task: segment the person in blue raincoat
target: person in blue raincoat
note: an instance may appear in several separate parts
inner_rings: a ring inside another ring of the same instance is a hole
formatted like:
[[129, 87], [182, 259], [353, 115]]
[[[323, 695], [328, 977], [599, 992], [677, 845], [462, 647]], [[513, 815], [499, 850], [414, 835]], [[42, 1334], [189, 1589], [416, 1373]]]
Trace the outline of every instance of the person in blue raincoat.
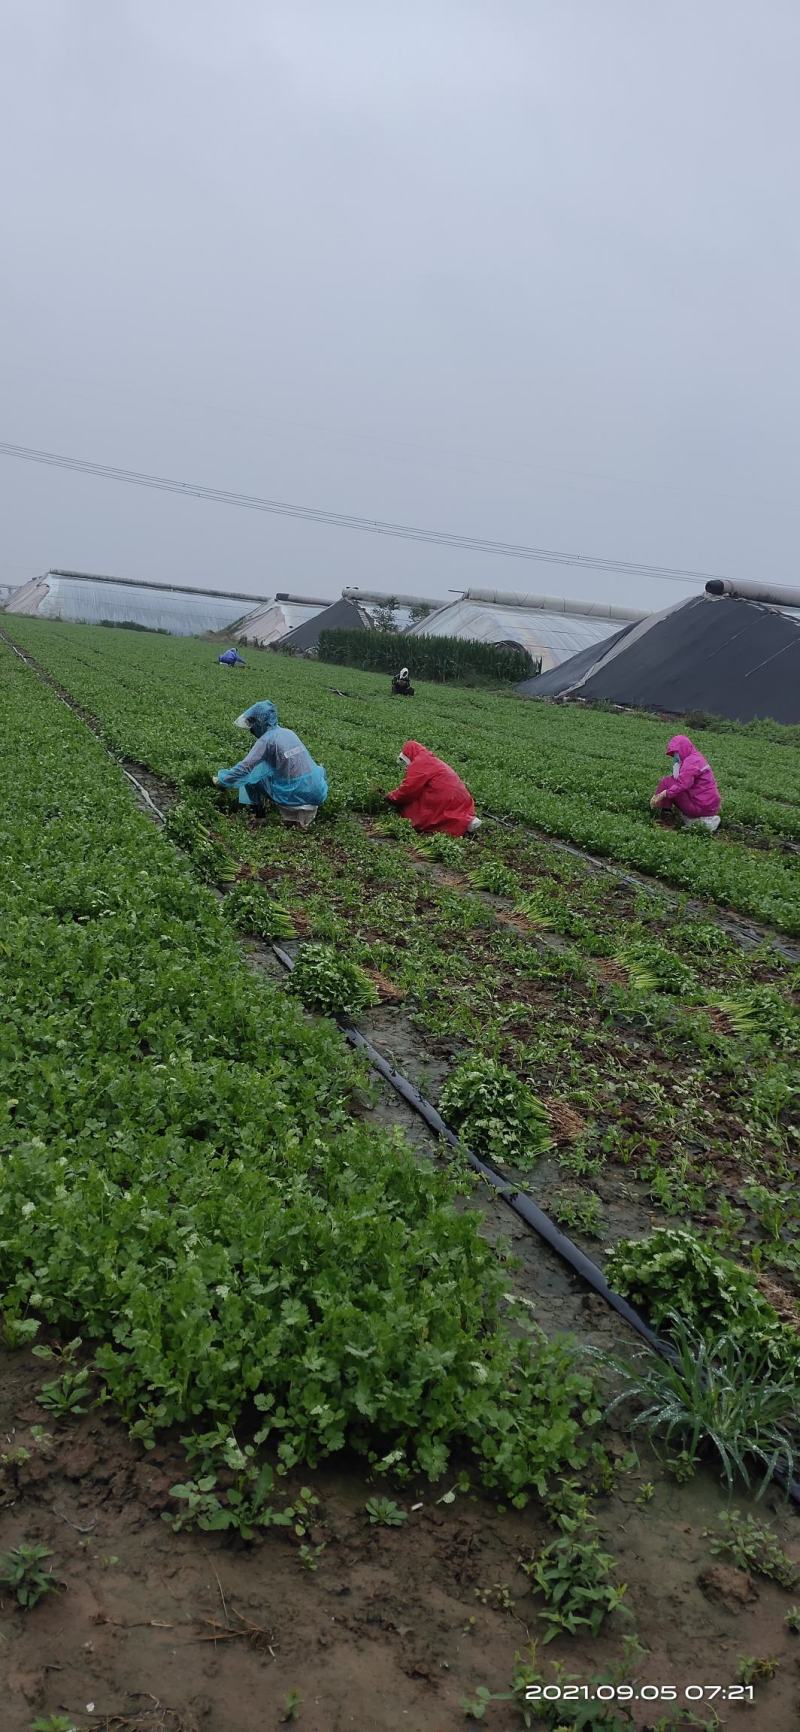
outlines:
[[217, 657], [217, 661], [221, 664], [232, 667], [239, 666], [243, 667], [246, 665], [243, 659], [233, 647]]
[[283, 822], [307, 827], [314, 821], [319, 807], [327, 799], [328, 785], [324, 769], [316, 764], [294, 731], [279, 726], [276, 708], [269, 700], [252, 706], [236, 719], [236, 726], [249, 730], [254, 737], [254, 744], [244, 759], [229, 770], [221, 769], [212, 779], [216, 786], [239, 789], [239, 803], [262, 810], [270, 800], [275, 805]]

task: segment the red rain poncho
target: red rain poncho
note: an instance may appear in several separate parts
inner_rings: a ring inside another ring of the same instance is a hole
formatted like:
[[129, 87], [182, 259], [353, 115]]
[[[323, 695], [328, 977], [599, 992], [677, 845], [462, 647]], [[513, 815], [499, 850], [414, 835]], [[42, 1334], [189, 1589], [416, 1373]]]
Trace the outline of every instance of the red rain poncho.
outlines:
[[657, 793], [663, 796], [662, 806], [675, 805], [682, 814], [690, 819], [715, 816], [721, 811], [721, 797], [710, 765], [688, 737], [679, 735], [669, 740], [666, 753], [681, 759], [677, 776], [670, 775], [659, 782]]
[[386, 796], [418, 832], [438, 831], [459, 837], [464, 835], [476, 813], [474, 802], [464, 783], [448, 765], [416, 741], [407, 741], [401, 749], [410, 762], [401, 785]]

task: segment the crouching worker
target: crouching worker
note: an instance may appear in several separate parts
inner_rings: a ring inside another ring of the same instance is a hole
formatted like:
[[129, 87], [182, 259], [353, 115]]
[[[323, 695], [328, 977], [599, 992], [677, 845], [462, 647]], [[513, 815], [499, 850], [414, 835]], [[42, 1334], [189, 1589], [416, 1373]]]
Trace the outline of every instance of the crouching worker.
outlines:
[[411, 683], [408, 668], [403, 667], [398, 674], [392, 677], [392, 695], [403, 695], [414, 696], [414, 689]]
[[269, 700], [254, 705], [237, 718], [235, 725], [248, 730], [254, 737], [255, 742], [245, 758], [231, 769], [221, 770], [212, 779], [216, 786], [239, 789], [239, 803], [263, 812], [270, 801], [274, 804], [283, 822], [306, 828], [314, 821], [319, 807], [327, 799], [328, 787], [324, 769], [316, 764], [294, 731], [279, 726], [276, 708]]
[[233, 647], [222, 654], [217, 659], [218, 663], [231, 667], [239, 666], [243, 667], [246, 665], [243, 659]]
[[720, 823], [721, 799], [714, 775], [707, 761], [687, 736], [677, 735], [669, 741], [666, 750], [673, 762], [671, 774], [661, 780], [650, 802], [651, 809], [661, 812], [674, 806], [681, 815], [685, 827], [699, 827], [711, 832], [716, 831]]
[[441, 832], [458, 837], [475, 832], [480, 826], [472, 796], [454, 770], [416, 741], [407, 741], [398, 759], [406, 772], [401, 785], [386, 796], [396, 809], [419, 832]]

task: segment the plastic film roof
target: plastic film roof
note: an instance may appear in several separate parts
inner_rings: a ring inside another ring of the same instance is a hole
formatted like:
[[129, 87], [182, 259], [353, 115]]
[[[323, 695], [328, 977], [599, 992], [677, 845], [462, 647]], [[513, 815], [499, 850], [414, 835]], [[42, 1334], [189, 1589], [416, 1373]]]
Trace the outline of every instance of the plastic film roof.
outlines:
[[325, 609], [315, 604], [286, 603], [274, 601], [267, 603], [236, 621], [235, 635], [240, 642], [267, 646], [276, 642], [290, 632], [314, 618]]
[[414, 626], [412, 635], [451, 636], [493, 643], [513, 642], [526, 649], [534, 660], [541, 659], [542, 671], [555, 667], [583, 648], [603, 642], [618, 630], [618, 623], [612, 620], [477, 603], [462, 597]]
[[89, 577], [69, 578], [49, 573], [18, 589], [12, 597], [11, 612], [76, 623], [100, 624], [105, 621], [120, 624], [130, 621], [152, 629], [161, 629], [175, 635], [196, 635], [224, 629], [241, 614], [242, 595], [223, 596], [199, 591], [161, 589], [146, 584]]

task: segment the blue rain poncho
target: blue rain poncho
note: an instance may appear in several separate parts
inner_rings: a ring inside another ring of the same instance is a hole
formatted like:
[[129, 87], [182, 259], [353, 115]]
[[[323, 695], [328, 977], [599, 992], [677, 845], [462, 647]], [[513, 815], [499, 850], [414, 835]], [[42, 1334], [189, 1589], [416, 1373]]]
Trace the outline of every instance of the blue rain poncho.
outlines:
[[244, 667], [246, 664], [235, 649], [231, 648], [217, 658], [218, 663], [230, 666], [234, 666], [239, 665]]
[[250, 730], [256, 736], [254, 745], [242, 761], [229, 770], [220, 769], [217, 778], [220, 786], [239, 789], [239, 803], [250, 806], [258, 803], [266, 796], [278, 807], [319, 807], [329, 794], [324, 768], [316, 764], [294, 731], [279, 726], [276, 708], [269, 700], [252, 706], [236, 719], [236, 725]]

